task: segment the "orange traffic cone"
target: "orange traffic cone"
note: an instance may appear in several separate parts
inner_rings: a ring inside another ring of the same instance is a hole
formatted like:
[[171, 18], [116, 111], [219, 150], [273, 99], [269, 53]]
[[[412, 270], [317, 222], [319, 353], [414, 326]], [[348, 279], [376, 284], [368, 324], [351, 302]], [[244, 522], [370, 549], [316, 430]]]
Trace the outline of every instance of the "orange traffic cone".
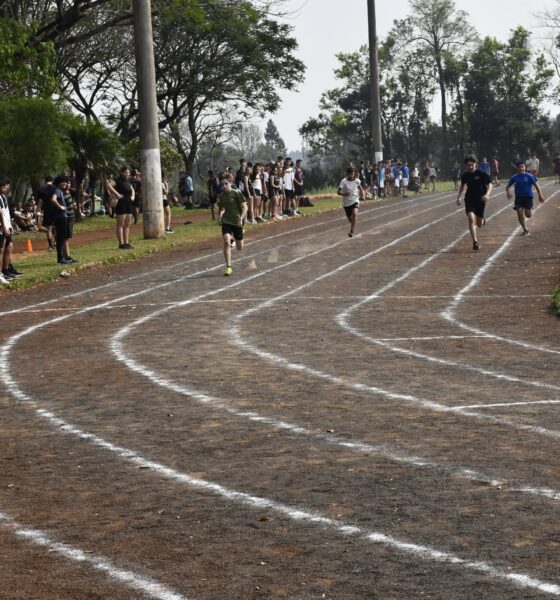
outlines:
[[31, 253], [33, 252], [32, 243], [30, 239], [27, 239], [27, 253]]

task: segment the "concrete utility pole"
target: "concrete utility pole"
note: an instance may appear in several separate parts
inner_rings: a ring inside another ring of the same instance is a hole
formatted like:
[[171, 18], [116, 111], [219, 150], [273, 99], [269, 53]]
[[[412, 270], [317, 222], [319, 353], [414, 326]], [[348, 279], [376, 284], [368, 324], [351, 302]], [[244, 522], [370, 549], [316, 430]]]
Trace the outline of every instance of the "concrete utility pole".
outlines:
[[375, 163], [383, 160], [382, 134], [379, 83], [378, 49], [376, 27], [375, 0], [367, 0], [368, 4], [369, 50], [370, 48], [370, 81], [371, 79], [370, 92], [371, 126], [372, 143]]
[[161, 167], [158, 122], [158, 115], [156, 99], [155, 65], [153, 47], [153, 36], [150, 0], [133, 0], [133, 6], [138, 98], [139, 109], [142, 188], [143, 230], [145, 239], [163, 238], [164, 234], [164, 218], [162, 196]]

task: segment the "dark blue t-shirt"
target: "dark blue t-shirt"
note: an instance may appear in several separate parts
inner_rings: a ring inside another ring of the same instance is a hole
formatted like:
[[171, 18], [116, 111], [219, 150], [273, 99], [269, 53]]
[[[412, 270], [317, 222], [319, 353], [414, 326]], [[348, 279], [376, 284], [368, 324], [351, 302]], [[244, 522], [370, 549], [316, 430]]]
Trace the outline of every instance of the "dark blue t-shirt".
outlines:
[[518, 173], [511, 177], [508, 183], [508, 186], [515, 185], [515, 195], [521, 197], [533, 197], [533, 185], [538, 182], [537, 178], [530, 173], [526, 173], [522, 174]]

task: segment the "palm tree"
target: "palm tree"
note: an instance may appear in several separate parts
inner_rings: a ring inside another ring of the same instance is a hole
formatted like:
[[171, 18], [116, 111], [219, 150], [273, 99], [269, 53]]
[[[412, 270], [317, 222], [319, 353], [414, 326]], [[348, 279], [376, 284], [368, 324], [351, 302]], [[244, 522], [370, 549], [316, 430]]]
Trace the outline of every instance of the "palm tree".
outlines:
[[[77, 118], [67, 131], [66, 135], [70, 148], [70, 155], [68, 161], [69, 167], [76, 173], [77, 200], [78, 206], [81, 206], [83, 194], [83, 184], [88, 173], [92, 179], [97, 180], [109, 172], [117, 170], [117, 165], [122, 153], [122, 145], [117, 136], [101, 124], [93, 121], [87, 121]], [[80, 210], [77, 210], [77, 219], [81, 218]]]

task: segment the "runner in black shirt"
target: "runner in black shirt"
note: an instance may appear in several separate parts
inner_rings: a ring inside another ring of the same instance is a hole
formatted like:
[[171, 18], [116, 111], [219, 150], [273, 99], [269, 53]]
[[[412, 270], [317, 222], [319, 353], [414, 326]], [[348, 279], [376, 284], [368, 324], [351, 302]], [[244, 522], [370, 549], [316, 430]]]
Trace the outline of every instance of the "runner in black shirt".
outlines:
[[461, 178], [461, 185], [458, 194], [457, 201], [457, 205], [461, 204], [461, 196], [466, 185], [467, 190], [465, 196], [465, 208], [469, 224], [469, 228], [473, 242], [473, 250], [479, 250], [480, 246], [477, 237], [477, 228], [483, 227], [485, 223], [484, 212], [486, 203], [489, 198], [492, 191], [492, 182], [490, 176], [484, 172], [476, 168], [476, 158], [470, 156], [465, 159], [466, 171]]

